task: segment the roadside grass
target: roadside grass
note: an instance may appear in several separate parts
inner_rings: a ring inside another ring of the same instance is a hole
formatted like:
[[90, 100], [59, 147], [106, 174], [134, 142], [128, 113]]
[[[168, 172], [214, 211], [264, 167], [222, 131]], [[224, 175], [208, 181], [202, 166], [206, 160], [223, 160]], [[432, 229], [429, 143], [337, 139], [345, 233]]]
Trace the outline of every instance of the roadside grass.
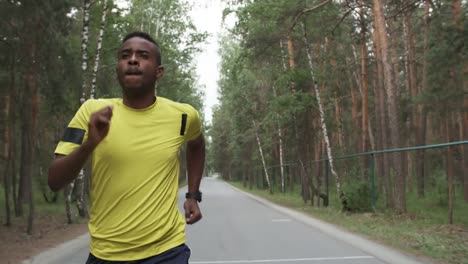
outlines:
[[[63, 218], [63, 222], [67, 223], [66, 211], [65, 206], [65, 199], [62, 191], [57, 193], [57, 200], [53, 202], [47, 202], [44, 197], [40, 182], [34, 182], [33, 188], [34, 202], [34, 206], [35, 216], [54, 216], [59, 218]], [[12, 194], [10, 190], [9, 204], [10, 208], [11, 220], [13, 225], [16, 223], [21, 223], [28, 217], [29, 211], [29, 201], [26, 200], [23, 205], [23, 217], [15, 217], [14, 204], [12, 198]], [[3, 185], [0, 189], [0, 223], [5, 225], [6, 221], [5, 189], [4, 190]], [[74, 200], [72, 203], [72, 215], [74, 223], [86, 223], [87, 219], [82, 218], [78, 216], [78, 212], [76, 207], [76, 203]], [[86, 201], [88, 205], [89, 210], [89, 201]], [[49, 195], [50, 197], [52, 193], [50, 191]]]
[[468, 264], [468, 203], [463, 201], [462, 192], [458, 188], [455, 196], [454, 215], [454, 225], [448, 225], [448, 206], [440, 201], [439, 196], [435, 190], [426, 191], [425, 198], [419, 199], [415, 193], [407, 193], [407, 200], [408, 214], [396, 215], [392, 211], [383, 209], [382, 201], [377, 201], [377, 212], [367, 213], [352, 213], [342, 212], [336, 193], [330, 190], [330, 207], [312, 207], [310, 201], [305, 205], [299, 193], [300, 188], [295, 188], [296, 192], [279, 193], [269, 194], [268, 190], [262, 190], [245, 188], [241, 182], [227, 182], [238, 188], [289, 208], [294, 209], [313, 216], [324, 221], [338, 225], [356, 233], [361, 234], [370, 239], [403, 251], [416, 255], [430, 257], [437, 263], [443, 263], [458, 264], [463, 263]]

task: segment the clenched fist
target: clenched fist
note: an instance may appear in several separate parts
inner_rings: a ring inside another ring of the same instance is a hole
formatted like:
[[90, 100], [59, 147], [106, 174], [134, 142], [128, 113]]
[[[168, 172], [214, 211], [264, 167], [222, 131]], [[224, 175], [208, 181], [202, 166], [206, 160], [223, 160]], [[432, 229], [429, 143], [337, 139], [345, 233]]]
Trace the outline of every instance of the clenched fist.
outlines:
[[111, 118], [112, 118], [113, 108], [112, 106], [108, 106], [98, 111], [93, 113], [90, 118], [88, 126], [88, 143], [93, 146], [97, 146], [107, 135], [109, 131]]

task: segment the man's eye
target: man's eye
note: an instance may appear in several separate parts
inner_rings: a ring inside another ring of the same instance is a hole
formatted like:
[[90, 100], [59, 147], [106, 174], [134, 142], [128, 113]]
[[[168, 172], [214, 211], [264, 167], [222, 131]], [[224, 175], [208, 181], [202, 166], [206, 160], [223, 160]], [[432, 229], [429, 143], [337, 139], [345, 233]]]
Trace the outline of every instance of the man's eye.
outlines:
[[129, 56], [130, 55], [126, 53], [122, 53], [124, 54], [121, 54], [121, 58], [124, 59], [128, 58]]

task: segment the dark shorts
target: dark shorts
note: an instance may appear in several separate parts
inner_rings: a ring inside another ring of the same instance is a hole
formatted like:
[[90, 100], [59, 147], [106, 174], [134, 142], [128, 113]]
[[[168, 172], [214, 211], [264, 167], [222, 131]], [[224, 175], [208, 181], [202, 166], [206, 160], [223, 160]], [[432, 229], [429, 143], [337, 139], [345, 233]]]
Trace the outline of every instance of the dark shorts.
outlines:
[[109, 261], [100, 259], [91, 254], [90, 254], [85, 264], [111, 264], [115, 263], [124, 264], [188, 264], [188, 261], [191, 254], [190, 248], [187, 245], [183, 244], [179, 246], [171, 249], [158, 255], [151, 257], [139, 260], [129, 261]]

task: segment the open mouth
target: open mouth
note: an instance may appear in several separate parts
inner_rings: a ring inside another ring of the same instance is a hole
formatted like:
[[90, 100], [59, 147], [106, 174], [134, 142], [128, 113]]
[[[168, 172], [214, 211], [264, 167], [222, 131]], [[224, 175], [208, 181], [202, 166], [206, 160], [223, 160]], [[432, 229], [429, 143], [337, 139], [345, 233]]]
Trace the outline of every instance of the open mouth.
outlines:
[[142, 72], [137, 70], [129, 70], [125, 72], [125, 75], [128, 76], [138, 76], [142, 75]]

